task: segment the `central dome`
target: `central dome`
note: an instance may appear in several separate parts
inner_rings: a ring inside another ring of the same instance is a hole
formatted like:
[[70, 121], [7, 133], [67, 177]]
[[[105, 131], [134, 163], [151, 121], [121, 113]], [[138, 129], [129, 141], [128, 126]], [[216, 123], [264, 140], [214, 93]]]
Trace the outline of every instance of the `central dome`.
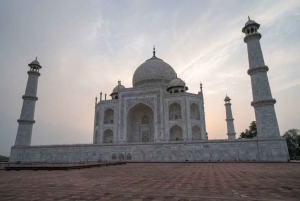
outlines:
[[151, 86], [160, 85], [162, 84], [162, 80], [164, 80], [164, 83], [167, 84], [172, 80], [177, 77], [175, 72], [173, 68], [162, 60], [156, 57], [154, 51], [154, 53], [153, 57], [147, 60], [137, 68], [133, 76], [133, 81], [132, 79], [133, 87], [144, 87]]

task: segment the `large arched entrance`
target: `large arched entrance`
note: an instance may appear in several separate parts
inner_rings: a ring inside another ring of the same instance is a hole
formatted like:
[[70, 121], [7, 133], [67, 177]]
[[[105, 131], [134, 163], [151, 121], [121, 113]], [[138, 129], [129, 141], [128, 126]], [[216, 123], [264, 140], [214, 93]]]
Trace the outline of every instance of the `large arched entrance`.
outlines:
[[154, 140], [154, 115], [152, 109], [148, 106], [144, 104], [140, 103], [130, 109], [128, 113], [127, 120], [127, 141], [130, 142], [153, 142]]

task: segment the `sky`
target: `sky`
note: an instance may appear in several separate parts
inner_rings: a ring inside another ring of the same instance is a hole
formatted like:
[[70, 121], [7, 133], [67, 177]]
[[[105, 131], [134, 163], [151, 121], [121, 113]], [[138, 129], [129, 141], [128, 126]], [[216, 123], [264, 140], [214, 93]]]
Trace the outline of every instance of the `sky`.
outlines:
[[147, 1], [137, 0], [128, 1], [48, 0], [30, 1], [0, 0], [0, 155], [8, 156], [15, 140], [22, 103], [28, 76], [28, 64], [37, 56], [42, 68], [40, 72], [35, 117], [36, 122], [33, 128], [32, 145], [88, 143], [92, 143], [93, 131], [95, 97], [101, 92], [110, 94], [119, 79], [125, 87], [132, 87], [132, 77], [136, 68], [152, 56], [153, 44], [156, 48], [156, 55], [172, 66], [180, 78], [186, 82], [190, 93], [198, 93], [200, 81], [203, 85], [205, 106], [206, 124], [209, 139], [227, 139], [224, 99], [227, 94], [231, 99], [235, 128], [238, 137], [255, 119], [254, 109], [250, 104], [252, 97], [250, 77], [247, 73], [248, 66], [247, 46], [243, 41], [244, 35], [241, 31], [249, 16], [261, 25], [259, 31], [262, 35], [261, 44], [266, 64], [269, 68], [268, 75], [273, 97], [277, 100], [275, 107], [281, 135], [289, 129], [300, 128], [300, 112], [299, 108], [300, 90], [300, 1], [250, 0], [240, 1], [230, 0], [226, 1], [182, 0]]

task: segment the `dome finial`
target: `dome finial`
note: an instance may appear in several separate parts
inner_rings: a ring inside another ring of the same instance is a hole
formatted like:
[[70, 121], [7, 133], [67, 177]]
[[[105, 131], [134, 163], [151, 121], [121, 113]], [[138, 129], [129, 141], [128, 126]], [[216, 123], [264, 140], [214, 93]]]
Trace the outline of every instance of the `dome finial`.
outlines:
[[248, 14], [248, 20], [250, 20], [250, 16]]
[[153, 46], [153, 57], [155, 57], [155, 52], [156, 54], [155, 50], [155, 46]]
[[36, 59], [37, 61], [37, 56]]

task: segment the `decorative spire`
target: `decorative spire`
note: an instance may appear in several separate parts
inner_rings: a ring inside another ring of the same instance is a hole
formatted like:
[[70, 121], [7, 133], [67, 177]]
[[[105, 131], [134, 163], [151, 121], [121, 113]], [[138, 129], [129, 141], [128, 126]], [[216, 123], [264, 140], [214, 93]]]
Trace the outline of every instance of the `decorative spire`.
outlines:
[[37, 56], [36, 59], [37, 61]]
[[202, 92], [202, 83], [200, 81], [200, 92]]
[[248, 20], [250, 20], [249, 14], [248, 16]]
[[118, 80], [118, 85], [121, 85], [121, 80]]
[[153, 46], [153, 57], [155, 57], [155, 52], [156, 54], [155, 50], [155, 46]]

